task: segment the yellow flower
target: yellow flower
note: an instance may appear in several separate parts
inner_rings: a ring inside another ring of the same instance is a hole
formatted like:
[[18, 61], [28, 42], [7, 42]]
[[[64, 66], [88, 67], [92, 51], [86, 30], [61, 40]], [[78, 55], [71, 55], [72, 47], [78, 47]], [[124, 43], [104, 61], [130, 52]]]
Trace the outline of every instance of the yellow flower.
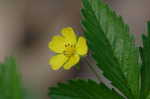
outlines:
[[59, 36], [61, 35], [54, 36], [50, 42], [49, 42], [48, 46], [53, 52], [57, 53], [55, 57], [54, 55], [49, 61], [49, 65], [50, 64], [52, 69], [55, 70], [57, 70], [61, 68], [62, 67], [66, 70], [70, 69], [72, 67], [79, 62], [80, 58], [80, 56], [83, 56], [87, 54], [88, 50], [87, 43], [86, 44], [86, 39], [83, 37], [79, 37], [78, 39], [74, 31], [71, 27], [68, 27], [63, 29], [62, 28], [61, 33], [63, 35]]

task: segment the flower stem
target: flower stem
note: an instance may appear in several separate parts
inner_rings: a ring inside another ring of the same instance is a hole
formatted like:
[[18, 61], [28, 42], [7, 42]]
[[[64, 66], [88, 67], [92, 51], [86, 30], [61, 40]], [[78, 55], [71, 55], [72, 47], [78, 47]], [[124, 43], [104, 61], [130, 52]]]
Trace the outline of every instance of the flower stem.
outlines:
[[101, 77], [97, 72], [93, 66], [93, 64], [92, 66], [88, 59], [86, 59], [86, 62], [89, 67], [91, 70], [95, 75], [98, 81], [101, 82], [101, 78], [100, 80]]

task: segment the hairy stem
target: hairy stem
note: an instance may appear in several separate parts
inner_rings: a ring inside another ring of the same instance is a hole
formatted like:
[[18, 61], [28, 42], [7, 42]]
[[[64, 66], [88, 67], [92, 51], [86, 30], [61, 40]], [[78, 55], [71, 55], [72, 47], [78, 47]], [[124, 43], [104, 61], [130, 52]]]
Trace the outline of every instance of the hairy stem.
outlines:
[[85, 58], [86, 62], [90, 69], [95, 75], [95, 76], [100, 83], [101, 81], [101, 77], [96, 70], [93, 64], [92, 66], [91, 64], [87, 58], [86, 59]]

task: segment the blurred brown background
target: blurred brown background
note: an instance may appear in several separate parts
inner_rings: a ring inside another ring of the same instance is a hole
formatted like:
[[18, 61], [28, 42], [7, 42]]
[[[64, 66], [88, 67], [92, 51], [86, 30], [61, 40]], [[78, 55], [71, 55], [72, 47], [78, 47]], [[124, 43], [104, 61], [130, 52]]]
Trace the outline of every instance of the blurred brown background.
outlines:
[[[62, 70], [58, 71], [53, 71], [49, 69], [48, 62], [49, 58], [53, 55], [48, 49], [47, 45], [52, 36], [59, 32], [60, 29], [67, 26], [72, 26], [76, 31], [81, 32], [80, 21], [80, 16], [81, 0], [0, 0], [0, 60], [3, 61], [5, 56], [14, 55], [17, 57], [17, 61], [20, 65], [21, 71], [23, 78], [24, 87], [31, 91], [33, 94], [37, 94], [39, 99], [47, 99], [47, 87], [56, 83], [56, 82], [63, 81], [67, 79], [71, 78], [77, 75], [84, 77], [90, 76], [91, 75], [86, 68], [82, 68], [82, 73], [77, 74], [77, 72], [73, 69], [70, 71], [66, 71]], [[115, 10], [116, 10], [119, 15], [122, 15], [125, 20], [125, 22], [129, 24], [131, 28], [131, 32], [136, 33], [138, 43], [140, 43], [140, 39], [139, 35], [145, 32], [145, 28], [146, 24], [145, 24], [150, 18], [150, 5], [149, 7], [150, 1], [148, 0], [104, 0]]]

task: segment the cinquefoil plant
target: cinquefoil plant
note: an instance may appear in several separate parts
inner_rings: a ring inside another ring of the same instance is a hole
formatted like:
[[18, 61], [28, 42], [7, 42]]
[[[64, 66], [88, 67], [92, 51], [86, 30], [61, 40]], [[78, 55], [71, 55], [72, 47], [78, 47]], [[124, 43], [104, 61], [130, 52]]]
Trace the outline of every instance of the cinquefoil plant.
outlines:
[[[148, 36], [143, 35], [143, 47], [139, 48], [135, 46], [133, 35], [132, 37], [127, 25], [123, 21], [121, 17], [116, 15], [114, 11], [106, 4], [101, 0], [82, 0], [83, 7], [81, 10], [81, 14], [82, 18], [81, 23], [86, 38], [88, 42], [88, 46], [91, 51], [92, 56], [95, 60], [98, 68], [103, 70], [103, 75], [110, 80], [112, 85], [116, 87], [123, 95], [118, 94], [118, 93], [114, 88], [110, 89], [106, 87], [104, 83], [97, 83], [92, 80], [72, 80], [67, 83], [60, 83], [55, 87], [50, 88], [49, 96], [53, 99], [150, 99], [148, 96], [150, 95], [150, 76], [149, 78], [150, 72], [150, 22], [148, 25]], [[139, 58], [141, 62], [142, 60], [142, 65], [140, 61], [139, 63]]]

